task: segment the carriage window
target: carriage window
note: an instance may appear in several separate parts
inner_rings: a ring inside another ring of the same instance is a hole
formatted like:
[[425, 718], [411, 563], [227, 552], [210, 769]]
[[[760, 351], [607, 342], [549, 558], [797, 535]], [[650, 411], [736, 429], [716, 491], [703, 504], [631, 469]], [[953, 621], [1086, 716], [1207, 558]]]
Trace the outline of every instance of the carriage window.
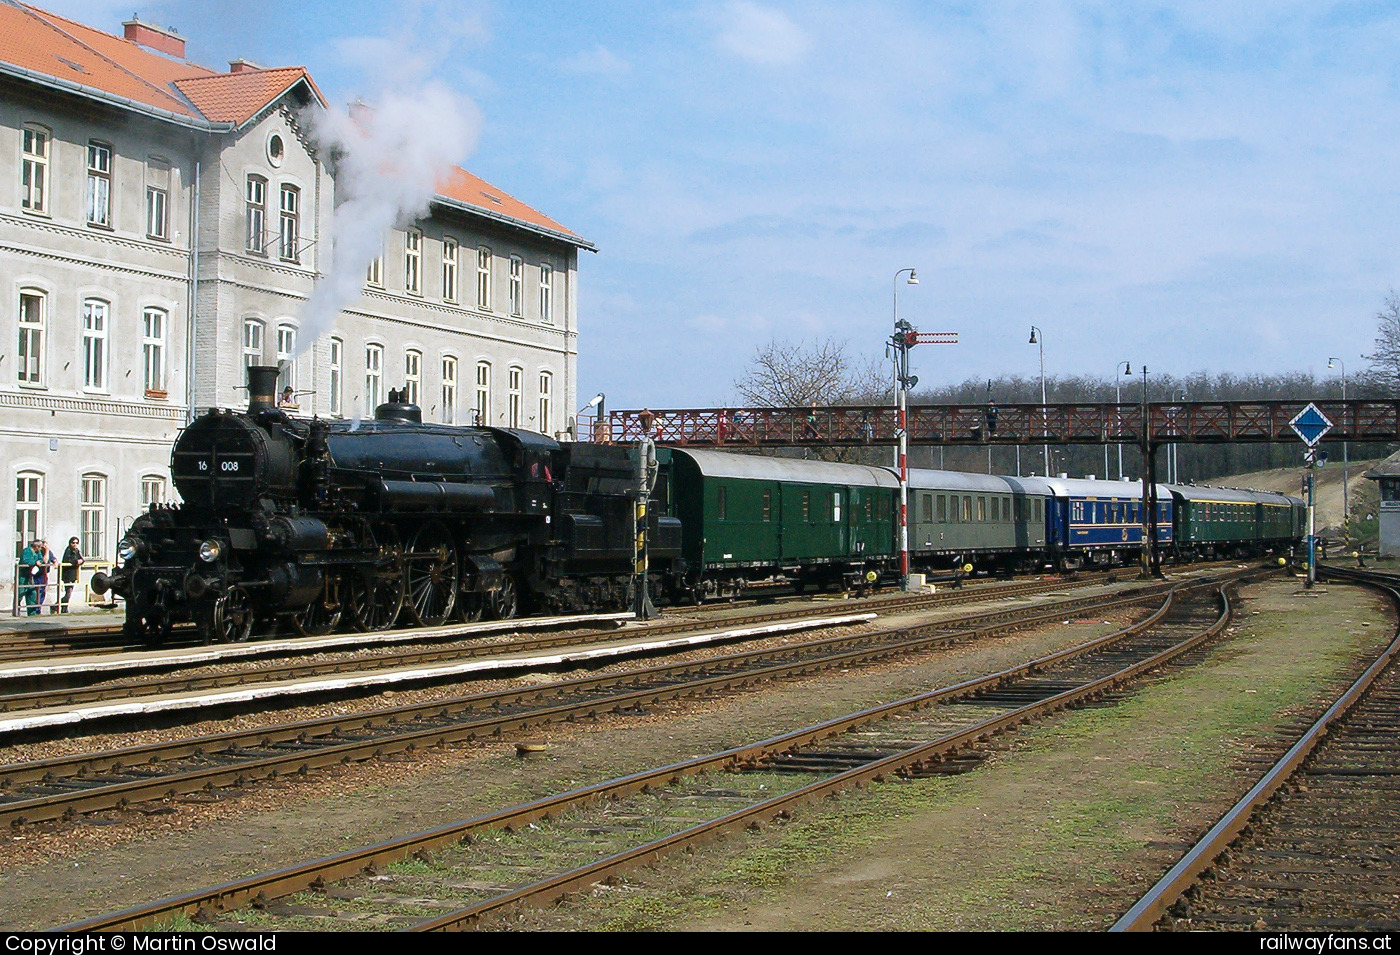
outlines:
[[1000, 500], [994, 497], [990, 499], [991, 510], [990, 513], [990, 520], [993, 522], [1000, 522]]
[[833, 492], [832, 499], [832, 519], [833, 523], [839, 523], [841, 520], [841, 499], [840, 492]]
[[938, 523], [947, 523], [947, 497], [944, 495], [938, 495], [936, 509]]
[[762, 502], [762, 520], [768, 523], [771, 519], [771, 490], [765, 489], [763, 493]]
[[1033, 520], [1040, 521], [1043, 519], [1043, 503], [1041, 498], [1036, 498], [1034, 505], [1034, 515]]
[[810, 521], [810, 490], [804, 490], [802, 493], [802, 517], [804, 521]]
[[928, 494], [921, 495], [922, 517], [922, 522], [930, 522], [933, 518], [933, 495]]
[[722, 486], [717, 488], [717, 516], [718, 520], [726, 520], [726, 488]]
[[970, 523], [972, 520], [972, 500], [971, 496], [964, 496], [962, 499], [962, 514], [961, 518], [963, 523]]
[[987, 502], [985, 497], [977, 497], [977, 521], [985, 523], [987, 519]]

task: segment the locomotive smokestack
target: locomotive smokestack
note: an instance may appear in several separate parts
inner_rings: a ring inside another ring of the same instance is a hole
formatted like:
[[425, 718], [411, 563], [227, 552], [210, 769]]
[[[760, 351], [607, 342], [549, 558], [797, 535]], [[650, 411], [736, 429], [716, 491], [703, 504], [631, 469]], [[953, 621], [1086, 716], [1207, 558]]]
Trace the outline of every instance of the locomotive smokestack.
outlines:
[[276, 388], [279, 372], [278, 366], [268, 366], [254, 365], [247, 368], [247, 383], [249, 398], [248, 413], [254, 413], [264, 410], [272, 410], [276, 408]]

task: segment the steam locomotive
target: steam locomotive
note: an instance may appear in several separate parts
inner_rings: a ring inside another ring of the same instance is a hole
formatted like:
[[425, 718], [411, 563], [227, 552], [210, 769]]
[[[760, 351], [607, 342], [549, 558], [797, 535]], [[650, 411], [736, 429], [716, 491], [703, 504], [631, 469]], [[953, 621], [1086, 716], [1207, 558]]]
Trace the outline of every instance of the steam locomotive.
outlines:
[[[184, 503], [153, 507], [135, 521], [117, 548], [121, 566], [112, 574], [94, 576], [94, 591], [112, 591], [127, 600], [126, 636], [156, 646], [164, 641], [175, 623], [194, 621], [206, 641], [243, 641], [278, 619], [307, 634], [321, 634], [346, 625], [362, 630], [385, 630], [397, 622], [428, 627], [454, 619], [514, 616], [525, 608], [560, 611], [627, 604], [633, 571], [637, 450], [625, 447], [562, 444], [526, 430], [424, 424], [419, 408], [394, 391], [366, 422], [301, 420], [287, 414], [274, 403], [278, 368], [257, 365], [248, 370], [249, 406], [246, 413], [215, 409], [195, 420], [178, 436], [172, 455], [172, 477]], [[679, 521], [666, 515], [664, 501], [649, 520], [649, 554], [657, 585], [684, 579]]]

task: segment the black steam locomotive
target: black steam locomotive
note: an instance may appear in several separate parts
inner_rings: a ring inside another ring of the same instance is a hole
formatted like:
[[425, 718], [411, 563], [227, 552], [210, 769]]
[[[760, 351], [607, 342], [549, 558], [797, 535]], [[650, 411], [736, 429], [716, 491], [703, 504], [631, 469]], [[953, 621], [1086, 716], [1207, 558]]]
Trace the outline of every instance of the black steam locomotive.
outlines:
[[[305, 634], [325, 633], [345, 624], [361, 630], [385, 630], [396, 624], [431, 626], [454, 620], [513, 616], [525, 609], [560, 612], [631, 606], [637, 462], [635, 448], [560, 444], [542, 435], [520, 430], [423, 424], [420, 409], [392, 391], [371, 422], [295, 420], [275, 405], [277, 367], [250, 367], [248, 412], [214, 410], [192, 422], [176, 440], [170, 467], [183, 504], [153, 508], [135, 521], [119, 546], [120, 569], [94, 577], [94, 590], [112, 590], [127, 600], [127, 635], [151, 645], [162, 643], [175, 623], [193, 621], [207, 641], [242, 641], [280, 621]], [[684, 578], [680, 525], [662, 499], [648, 518], [650, 565], [659, 588]]]

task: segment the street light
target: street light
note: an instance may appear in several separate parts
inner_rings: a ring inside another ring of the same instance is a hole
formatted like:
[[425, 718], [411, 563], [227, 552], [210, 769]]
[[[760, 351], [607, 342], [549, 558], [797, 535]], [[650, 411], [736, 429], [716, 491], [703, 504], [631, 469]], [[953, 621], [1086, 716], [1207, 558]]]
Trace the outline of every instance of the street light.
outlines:
[[[1117, 404], [1121, 406], [1122, 401], [1121, 386], [1121, 376], [1131, 376], [1131, 362], [1124, 361], [1115, 364], [1115, 378], [1117, 389]], [[1122, 444], [1120, 440], [1117, 444], [1118, 472], [1118, 478], [1121, 482], [1123, 477]], [[1121, 435], [1121, 413], [1115, 408], [1115, 422], [1118, 426], [1118, 430]], [[1108, 466], [1106, 457], [1105, 474], [1107, 476]], [[1120, 377], [1119, 367], [1123, 369]]]
[[[908, 372], [908, 348], [906, 343], [904, 347], [895, 347], [898, 445], [897, 460], [900, 478], [900, 527], [901, 589], [908, 589], [909, 566], [907, 508], [908, 502], [907, 429], [906, 424], [907, 402], [907, 391], [917, 383], [917, 378], [912, 378]], [[898, 316], [898, 280], [900, 275], [908, 273], [907, 285], [918, 285], [917, 271], [912, 267], [896, 271], [892, 281], [894, 329], [892, 343], [897, 343], [905, 333], [913, 331], [912, 326], [901, 322]]]
[[578, 417], [586, 411], [597, 408], [598, 412], [594, 427], [590, 435], [590, 440], [596, 440], [596, 424], [602, 419], [604, 414], [605, 394], [600, 392], [593, 398], [582, 408], [577, 411], [575, 418], [575, 432], [577, 433], [577, 427]]
[[[1348, 442], [1344, 440], [1343, 445], [1344, 471], [1343, 486], [1344, 504], [1343, 527], [1344, 542], [1349, 547], [1349, 496], [1348, 475], [1349, 465]], [[1329, 358], [1328, 369], [1332, 368], [1335, 364], [1341, 366], [1342, 398], [1344, 405], [1342, 413], [1344, 428], [1345, 432], [1346, 414], [1345, 404], [1346, 400], [1346, 386], [1347, 382], [1345, 364], [1341, 358]]]
[[[1178, 442], [1173, 441], [1170, 450], [1170, 483], [1174, 484], [1179, 483], [1179, 475], [1177, 451]], [[1181, 411], [1179, 407], [1173, 409], [1173, 431], [1179, 431], [1179, 416]], [[1179, 394], [1179, 400], [1183, 402], [1188, 398], [1188, 392], [1184, 389], [1179, 392], [1173, 392], [1174, 399]]]
[[[1043, 438], [1048, 438], [1048, 422], [1046, 404], [1047, 399], [1044, 361], [1043, 330], [1032, 324], [1029, 342], [1031, 344], [1039, 344], [1040, 378], [1041, 382], [1042, 400], [1041, 409]], [[1050, 478], [1048, 440], [1043, 446], [1044, 474], [1046, 478]]]

